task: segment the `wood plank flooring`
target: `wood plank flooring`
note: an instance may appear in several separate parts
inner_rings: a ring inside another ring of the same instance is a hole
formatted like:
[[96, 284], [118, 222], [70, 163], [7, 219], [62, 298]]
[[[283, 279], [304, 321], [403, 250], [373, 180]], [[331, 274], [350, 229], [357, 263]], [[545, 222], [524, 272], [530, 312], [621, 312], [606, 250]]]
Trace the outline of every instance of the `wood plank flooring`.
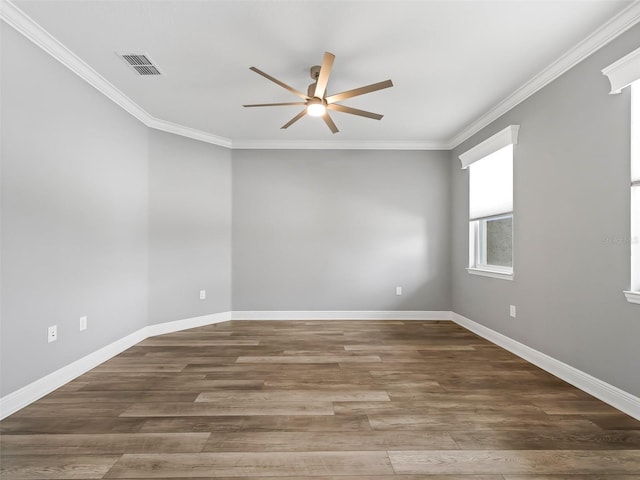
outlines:
[[414, 321], [235, 321], [147, 339], [31, 405], [0, 422], [0, 475], [2, 479], [160, 479], [198, 478], [238, 480], [640, 480], [640, 422], [624, 414], [450, 322]]

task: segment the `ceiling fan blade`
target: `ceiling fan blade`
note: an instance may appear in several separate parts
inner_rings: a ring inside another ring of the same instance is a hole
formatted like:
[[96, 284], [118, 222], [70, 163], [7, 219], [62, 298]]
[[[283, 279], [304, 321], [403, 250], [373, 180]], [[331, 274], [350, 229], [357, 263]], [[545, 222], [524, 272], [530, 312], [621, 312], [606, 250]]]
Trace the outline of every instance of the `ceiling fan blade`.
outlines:
[[336, 133], [339, 131], [337, 127], [329, 115], [327, 111], [322, 117], [325, 122], [334, 135]]
[[338, 104], [328, 104], [327, 109], [338, 111], [342, 112], [374, 119], [379, 120], [383, 118], [383, 115], [362, 110], [357, 109], [350, 107]]
[[307, 100], [309, 97], [305, 95], [301, 92], [280, 81], [255, 67], [250, 67], [250, 71], [251, 70], [255, 72], [282, 87], [294, 94], [305, 100]]
[[366, 86], [347, 91], [330, 96], [326, 98], [327, 103], [333, 103], [357, 96], [373, 92], [379, 90], [394, 86], [391, 80], [385, 80], [387, 81], [380, 82]]
[[315, 87], [314, 97], [322, 99], [324, 97], [327, 85], [332, 69], [333, 64], [335, 57], [334, 55], [325, 51], [319, 75], [316, 84], [316, 89]]
[[276, 106], [292, 106], [296, 105], [298, 106], [307, 104], [304, 102], [286, 102], [284, 103], [277, 103], [257, 104], [253, 104], [243, 105], [243, 107], [257, 107]]
[[300, 119], [305, 116], [307, 112], [305, 107], [305, 109], [303, 110], [284, 125], [280, 128], [282, 129], [286, 129], [287, 128]]

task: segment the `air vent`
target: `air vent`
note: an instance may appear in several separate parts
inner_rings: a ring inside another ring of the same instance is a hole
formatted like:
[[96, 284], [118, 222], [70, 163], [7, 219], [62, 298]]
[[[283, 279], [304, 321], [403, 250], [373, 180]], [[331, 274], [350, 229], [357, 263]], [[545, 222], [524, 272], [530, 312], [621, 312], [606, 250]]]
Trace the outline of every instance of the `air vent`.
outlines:
[[161, 75], [161, 74], [158, 69], [154, 66], [134, 66], [133, 68], [141, 75]]
[[156, 65], [152, 62], [147, 54], [132, 54], [130, 53], [126, 54], [118, 53], [119, 56], [134, 70], [140, 75], [145, 76], [162, 75], [162, 74]]

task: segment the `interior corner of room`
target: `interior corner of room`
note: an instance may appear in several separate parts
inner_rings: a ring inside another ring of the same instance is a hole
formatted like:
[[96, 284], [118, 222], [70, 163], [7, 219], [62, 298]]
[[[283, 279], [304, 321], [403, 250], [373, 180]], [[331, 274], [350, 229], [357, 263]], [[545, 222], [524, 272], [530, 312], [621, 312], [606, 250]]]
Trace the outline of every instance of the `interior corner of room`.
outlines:
[[[155, 128], [147, 124], [51, 55], [3, 16], [1, 46], [2, 287], [0, 392], [3, 417], [148, 336], [239, 318], [403, 318], [453, 320], [640, 419], [640, 310], [637, 290], [631, 286], [630, 249], [638, 260], [637, 239], [629, 231], [630, 88], [612, 96], [601, 70], [639, 47], [640, 26], [636, 23], [471, 134], [435, 148], [240, 148], [244, 142], [200, 140], [186, 129]], [[513, 242], [512, 281], [469, 273], [469, 206], [469, 170], [461, 168], [459, 156], [511, 125], [520, 125], [517, 144], [513, 144], [513, 195], [511, 207]]]

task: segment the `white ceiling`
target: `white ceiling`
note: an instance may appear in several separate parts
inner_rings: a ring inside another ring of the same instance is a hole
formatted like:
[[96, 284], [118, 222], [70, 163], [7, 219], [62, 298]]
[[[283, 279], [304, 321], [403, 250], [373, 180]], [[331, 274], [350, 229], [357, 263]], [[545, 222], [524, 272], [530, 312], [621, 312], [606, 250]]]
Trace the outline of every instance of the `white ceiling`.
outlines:
[[[155, 118], [231, 140], [236, 145], [336, 142], [376, 142], [447, 145], [485, 114], [633, 2], [598, 0], [421, 1], [307, 0], [160, 1], [106, 0], [17, 0], [12, 3], [148, 113]], [[336, 112], [331, 114], [341, 132], [333, 136], [321, 119], [306, 117], [285, 131], [279, 128], [300, 111], [300, 107], [243, 108], [241, 104], [296, 101], [297, 97], [248, 69], [253, 65], [304, 92], [310, 82], [309, 66], [320, 63], [325, 50], [337, 55], [328, 88], [330, 94], [392, 78], [395, 87], [347, 100], [343, 104], [385, 115], [381, 122]], [[114, 52], [147, 53], [165, 74], [160, 77], [138, 77]]]

